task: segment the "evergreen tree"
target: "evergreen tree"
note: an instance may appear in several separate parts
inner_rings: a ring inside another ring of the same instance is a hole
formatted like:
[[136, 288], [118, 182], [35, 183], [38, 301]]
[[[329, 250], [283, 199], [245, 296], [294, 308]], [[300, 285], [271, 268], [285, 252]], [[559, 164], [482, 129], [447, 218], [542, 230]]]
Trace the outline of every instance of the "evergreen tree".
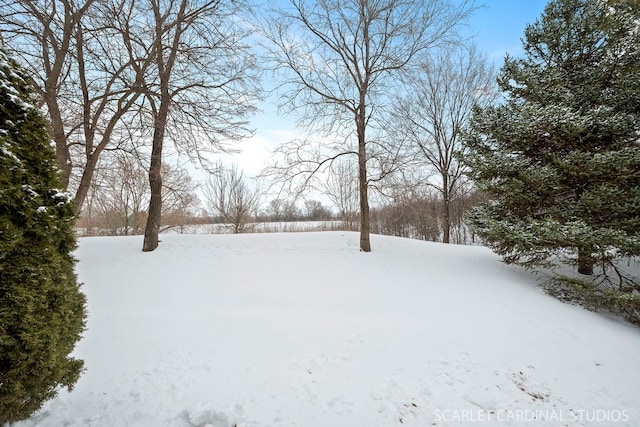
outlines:
[[529, 266], [546, 266], [553, 255], [577, 264], [579, 273], [591, 275], [597, 265], [605, 265], [613, 259], [640, 255], [640, 16], [636, 1], [627, 0], [554, 0], [547, 5], [541, 18], [526, 28], [523, 59], [506, 58], [498, 82], [506, 97], [502, 105], [476, 110], [466, 139], [470, 152], [464, 160], [471, 170], [471, 175], [480, 188], [489, 194], [493, 200], [472, 211], [468, 219], [479, 236], [507, 261]]
[[75, 211], [69, 195], [60, 190], [60, 178], [45, 120], [34, 106], [32, 91], [25, 75], [4, 52], [0, 50], [0, 425], [28, 417], [46, 401], [55, 395], [60, 387], [72, 388], [82, 371], [83, 362], [69, 356], [84, 329], [85, 319], [85, 297], [80, 291], [74, 271], [75, 260], [70, 254], [76, 243], [73, 228]]

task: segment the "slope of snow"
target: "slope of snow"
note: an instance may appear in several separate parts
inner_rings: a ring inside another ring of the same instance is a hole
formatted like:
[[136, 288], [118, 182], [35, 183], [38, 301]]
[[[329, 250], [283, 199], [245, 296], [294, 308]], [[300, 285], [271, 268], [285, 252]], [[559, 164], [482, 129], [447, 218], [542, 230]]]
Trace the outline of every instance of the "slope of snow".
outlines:
[[161, 246], [153, 253], [141, 253], [141, 237], [89, 238], [80, 240], [78, 272], [88, 298], [88, 328], [75, 353], [85, 360], [87, 370], [71, 393], [64, 391], [30, 419], [15, 426], [194, 426], [371, 427], [382, 426], [535, 425], [554, 426], [609, 425], [640, 426], [640, 330], [545, 296], [528, 273], [505, 265], [487, 248], [447, 245], [372, 235], [373, 253], [359, 253], [356, 232], [304, 233], [228, 235], [163, 235]]

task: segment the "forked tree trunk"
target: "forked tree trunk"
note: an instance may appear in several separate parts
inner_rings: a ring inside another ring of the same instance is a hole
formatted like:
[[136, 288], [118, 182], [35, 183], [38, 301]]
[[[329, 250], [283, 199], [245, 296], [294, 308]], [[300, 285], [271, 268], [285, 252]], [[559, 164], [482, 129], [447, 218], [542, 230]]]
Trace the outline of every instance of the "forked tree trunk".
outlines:
[[151, 193], [149, 205], [147, 222], [146, 222], [143, 246], [143, 252], [153, 251], [157, 248], [159, 241], [159, 233], [161, 221], [162, 199], [162, 179], [161, 175], [163, 143], [170, 103], [168, 85], [168, 74], [161, 75], [161, 89], [160, 108], [154, 112], [154, 131], [152, 145], [152, 150], [148, 178], [149, 176], [150, 191]]
[[[49, 35], [55, 33], [50, 29], [51, 22], [46, 18], [48, 13], [36, 14], [37, 18], [44, 27], [42, 42], [43, 52], [47, 51], [46, 45], [51, 42], [50, 47], [54, 49], [55, 54], [51, 63], [49, 57], [45, 62], [48, 66], [46, 72], [46, 79], [44, 83], [44, 90], [41, 94], [46, 102], [49, 113], [52, 136], [56, 144], [56, 156], [58, 165], [62, 172], [62, 184], [65, 190], [69, 187], [72, 168], [72, 163], [69, 145], [64, 127], [64, 123], [58, 99], [60, 83], [67, 57], [70, 56], [70, 48], [73, 29], [77, 19], [82, 16], [91, 2], [88, 1], [83, 9], [73, 12], [64, 3], [64, 18], [62, 39], [59, 45], [53, 43]], [[34, 4], [31, 8], [37, 8]]]
[[162, 205], [162, 178], [161, 174], [163, 145], [167, 119], [169, 112], [170, 99], [169, 98], [168, 80], [169, 73], [161, 75], [161, 88], [160, 107], [156, 112], [154, 109], [154, 130], [152, 144], [152, 150], [148, 175], [151, 195], [149, 205], [147, 222], [146, 222], [143, 246], [143, 252], [153, 251], [158, 247]]
[[159, 74], [160, 89], [159, 106], [157, 110], [153, 107], [154, 130], [153, 137], [151, 158], [149, 170], [149, 180], [151, 194], [142, 252], [154, 251], [157, 247], [159, 242], [159, 233], [161, 221], [162, 197], [162, 179], [161, 175], [163, 143], [172, 97], [170, 91], [170, 81], [184, 27], [184, 14], [188, 4], [187, 0], [182, 0], [175, 20], [176, 24], [170, 47], [166, 59], [164, 56], [165, 52], [163, 48], [163, 35], [167, 30], [164, 12], [160, 10], [161, 4], [152, 2], [155, 21], [155, 33], [157, 46], [155, 50], [155, 59]]

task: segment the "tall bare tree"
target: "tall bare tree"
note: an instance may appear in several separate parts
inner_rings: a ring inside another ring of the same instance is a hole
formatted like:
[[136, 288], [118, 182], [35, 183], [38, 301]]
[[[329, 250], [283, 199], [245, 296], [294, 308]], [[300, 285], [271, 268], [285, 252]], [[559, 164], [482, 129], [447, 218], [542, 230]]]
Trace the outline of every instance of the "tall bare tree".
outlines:
[[153, 30], [145, 32], [144, 23], [142, 28], [128, 27], [129, 35], [149, 34], [150, 40], [139, 39], [137, 48], [143, 50], [148, 46], [145, 57], [153, 57], [154, 69], [145, 83], [146, 99], [152, 122], [152, 146], [149, 179], [151, 194], [143, 246], [143, 251], [153, 251], [158, 245], [158, 234], [160, 229], [162, 204], [162, 157], [164, 141], [168, 137], [179, 146], [200, 158], [199, 149], [212, 148], [222, 149], [225, 141], [238, 140], [250, 134], [243, 119], [256, 108], [252, 105], [257, 96], [252, 73], [256, 65], [243, 40], [247, 35], [238, 22], [237, 10], [244, 2], [180, 0], [147, 0], [142, 9], [144, 15], [151, 23]]
[[[30, 1], [0, 0], [1, 15], [0, 24], [8, 42], [27, 68], [47, 111], [59, 165], [64, 174], [64, 186], [76, 187], [75, 194], [76, 207], [81, 210], [101, 154], [106, 150], [114, 148], [131, 135], [120, 135], [120, 122], [141, 95], [137, 89], [149, 64], [149, 59], [141, 59], [131, 56], [129, 51], [119, 48], [125, 41], [114, 28], [119, 23], [126, 23], [131, 19], [132, 7], [122, 0], [87, 0], [79, 2], [67, 0], [38, 0]], [[72, 182], [75, 167], [79, 167], [78, 179]]]
[[[149, 177], [152, 194], [143, 250], [152, 250], [157, 246], [161, 212], [162, 143], [169, 138], [181, 152], [202, 160], [202, 150], [222, 150], [227, 143], [251, 134], [245, 117], [253, 111], [257, 92], [255, 74], [256, 64], [243, 41], [249, 30], [240, 22], [239, 10], [246, 5], [243, 1], [199, 0], [0, 0], [0, 27], [7, 42], [27, 66], [50, 117], [59, 163], [65, 174], [65, 185], [76, 186], [76, 207], [81, 210], [102, 153], [119, 147], [152, 143]], [[77, 166], [78, 178], [73, 179]]]
[[37, 92], [41, 97], [48, 110], [52, 135], [56, 144], [56, 153], [59, 165], [64, 174], [63, 185], [68, 186], [72, 166], [62, 109], [58, 101], [64, 79], [69, 75], [75, 31], [88, 9], [95, 0], [88, 0], [79, 4], [66, 0], [48, 0], [36, 1], [2, 0], [0, 4], [0, 20], [4, 40], [30, 74]]
[[[473, 0], [464, 0], [455, 5], [443, 0], [290, 0], [290, 6], [276, 11], [275, 18], [267, 21], [265, 33], [270, 42], [268, 47], [276, 69], [285, 71], [287, 76], [284, 101], [289, 108], [303, 111], [302, 123], [344, 142], [341, 148], [314, 158], [303, 158], [300, 146], [285, 150], [285, 161], [296, 163], [298, 167], [281, 169], [283, 176], [309, 175], [321, 170], [330, 162], [344, 155], [357, 155], [358, 166], [360, 210], [360, 250], [370, 252], [369, 187], [371, 178], [367, 167], [380, 167], [383, 174], [388, 173], [397, 153], [371, 131], [384, 115], [389, 93], [396, 86], [399, 73], [415, 64], [418, 57], [451, 35], [453, 30], [471, 12]], [[382, 148], [384, 155], [372, 154], [374, 148]]]
[[464, 195], [464, 168], [455, 155], [466, 150], [461, 141], [461, 134], [471, 115], [473, 106], [478, 105], [484, 106], [494, 101], [497, 95], [494, 72], [485, 57], [472, 46], [463, 47], [449, 46], [443, 49], [439, 49], [430, 55], [413, 77], [406, 96], [398, 102], [399, 106], [396, 113], [399, 134], [405, 134], [416, 151], [417, 168], [422, 168], [425, 164], [436, 172], [437, 180], [426, 181], [439, 192], [442, 202], [442, 238], [444, 243], [450, 243], [451, 225], [451, 205], [455, 198]]

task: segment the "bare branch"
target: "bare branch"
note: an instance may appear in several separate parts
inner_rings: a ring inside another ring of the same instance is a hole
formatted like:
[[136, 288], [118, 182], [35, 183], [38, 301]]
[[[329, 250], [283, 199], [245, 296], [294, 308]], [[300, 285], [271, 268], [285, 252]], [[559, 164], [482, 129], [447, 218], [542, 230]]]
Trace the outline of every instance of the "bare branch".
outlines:
[[[304, 150], [295, 150], [295, 155], [291, 155], [291, 146], [285, 147], [284, 157], [289, 166], [275, 166], [274, 171], [287, 171], [283, 176], [303, 176], [302, 185], [309, 185], [312, 176], [322, 170], [326, 164], [345, 154], [357, 153], [359, 182], [361, 246], [362, 251], [370, 251], [368, 184], [381, 180], [398, 169], [393, 163], [401, 158], [399, 148], [375, 150], [372, 156], [369, 152], [375, 141], [380, 141], [382, 132], [372, 139], [367, 133], [384, 127], [384, 112], [389, 110], [390, 92], [398, 88], [399, 74], [416, 62], [418, 56], [453, 36], [455, 27], [473, 10], [473, 1], [464, 0], [456, 7], [443, 0], [425, 2], [414, 0], [290, 0], [290, 8], [276, 10], [273, 16], [267, 17], [263, 26], [263, 35], [269, 42], [266, 46], [272, 60], [272, 69], [284, 77], [281, 106], [302, 113], [300, 124], [345, 143], [341, 150], [336, 150], [333, 144], [325, 154], [315, 149], [309, 159], [299, 154]], [[378, 176], [369, 177], [369, 166]]]

